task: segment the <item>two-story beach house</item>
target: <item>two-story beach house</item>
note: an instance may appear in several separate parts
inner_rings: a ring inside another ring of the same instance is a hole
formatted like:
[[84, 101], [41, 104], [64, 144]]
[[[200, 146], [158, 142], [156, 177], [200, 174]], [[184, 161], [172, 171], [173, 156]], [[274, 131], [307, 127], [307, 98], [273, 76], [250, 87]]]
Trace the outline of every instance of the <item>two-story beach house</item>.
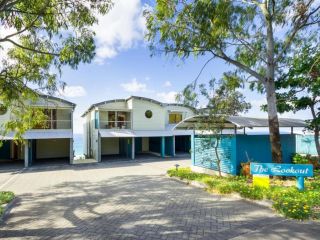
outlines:
[[174, 126], [183, 120], [194, 115], [194, 109], [190, 107], [179, 104], [169, 104], [142, 97], [132, 96], [126, 99], [118, 99], [101, 102], [91, 105], [87, 111], [81, 116], [85, 118], [84, 131], [84, 152], [86, 156], [95, 158], [98, 161], [112, 158], [112, 156], [129, 158], [134, 159], [140, 155], [151, 154], [163, 157], [170, 156], [174, 156], [180, 152], [189, 153], [190, 149], [190, 137], [193, 130], [174, 130]]
[[[61, 160], [72, 163], [73, 159], [73, 126], [72, 121], [75, 104], [62, 99], [42, 94], [36, 102], [28, 102], [29, 105], [42, 109], [47, 116], [46, 122], [27, 131], [24, 135], [24, 143], [17, 143], [13, 141], [14, 136], [13, 132], [5, 136], [0, 136], [3, 141], [3, 145], [0, 149], [0, 162], [8, 161], [10, 162], [23, 160], [25, 167], [27, 167], [45, 160], [53, 160], [57, 161]], [[12, 113], [9, 110], [3, 109], [0, 112], [0, 126], [14, 117]]]

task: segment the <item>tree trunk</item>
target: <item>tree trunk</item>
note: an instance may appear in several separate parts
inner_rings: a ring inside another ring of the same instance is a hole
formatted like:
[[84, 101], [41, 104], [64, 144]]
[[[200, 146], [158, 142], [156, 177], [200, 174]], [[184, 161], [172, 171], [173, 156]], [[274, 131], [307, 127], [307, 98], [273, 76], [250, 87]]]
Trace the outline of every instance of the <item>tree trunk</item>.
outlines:
[[266, 46], [267, 50], [267, 55], [266, 78], [264, 81], [264, 85], [266, 90], [266, 94], [268, 110], [268, 117], [270, 137], [271, 148], [272, 156], [272, 161], [275, 163], [281, 163], [282, 161], [279, 124], [277, 112], [276, 98], [275, 87], [275, 54], [274, 50], [275, 48], [273, 32], [273, 15], [271, 14], [273, 10], [273, 2], [266, 1], [262, 9], [265, 16], [267, 33], [266, 34], [266, 38], [267, 42]]
[[215, 153], [217, 161], [217, 165], [219, 176], [220, 177], [222, 176], [221, 171], [220, 162], [221, 164], [220, 158], [218, 152], [219, 140], [217, 137], [215, 147], [214, 146], [215, 152]]
[[268, 110], [268, 118], [269, 126], [270, 138], [272, 157], [272, 161], [275, 163], [282, 163], [282, 157], [281, 146], [280, 137], [279, 124], [276, 105], [276, 101], [275, 86], [274, 81], [269, 80], [266, 85], [267, 100]]
[[[318, 156], [320, 157], [320, 145], [319, 141], [320, 129], [318, 125], [316, 124], [315, 123], [314, 130], [314, 136], [315, 144]], [[314, 105], [310, 106], [310, 107], [313, 118], [313, 120], [316, 120], [317, 118], [317, 116], [315, 112]]]

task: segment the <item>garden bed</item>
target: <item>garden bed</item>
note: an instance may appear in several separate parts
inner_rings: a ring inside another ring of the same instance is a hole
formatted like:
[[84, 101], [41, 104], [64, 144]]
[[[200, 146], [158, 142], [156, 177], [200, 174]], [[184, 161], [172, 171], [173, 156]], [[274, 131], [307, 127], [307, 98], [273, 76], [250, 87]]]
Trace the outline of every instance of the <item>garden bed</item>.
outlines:
[[7, 191], [3, 191], [1, 192], [0, 193], [0, 221], [3, 217], [3, 216], [5, 213], [7, 209], [9, 204], [12, 202], [15, 197], [14, 193], [12, 192]]
[[222, 194], [230, 194], [237, 193], [244, 198], [254, 200], [271, 200], [273, 208], [278, 212], [286, 217], [303, 220], [310, 219], [320, 219], [320, 177], [318, 173], [313, 179], [306, 179], [305, 184], [305, 191], [298, 191], [295, 185], [295, 180], [293, 179], [282, 180], [276, 179], [272, 179], [270, 188], [253, 187], [250, 179], [240, 176], [219, 177], [205, 174], [192, 172], [190, 168], [179, 168], [178, 170], [174, 169], [167, 170], [170, 177], [175, 177], [192, 182], [196, 181], [205, 184], [207, 191]]

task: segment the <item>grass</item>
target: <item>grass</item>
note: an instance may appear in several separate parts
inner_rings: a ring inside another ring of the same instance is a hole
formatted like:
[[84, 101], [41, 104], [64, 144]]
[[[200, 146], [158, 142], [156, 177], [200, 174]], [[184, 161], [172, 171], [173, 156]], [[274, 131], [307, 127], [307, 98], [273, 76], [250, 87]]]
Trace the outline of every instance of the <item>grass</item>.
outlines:
[[168, 175], [172, 177], [177, 177], [181, 179], [185, 179], [191, 181], [196, 181], [204, 183], [207, 187], [207, 191], [223, 194], [239, 193], [244, 198], [255, 200], [267, 199], [273, 201], [273, 208], [279, 213], [288, 218], [303, 220], [308, 219], [320, 219], [320, 174], [316, 173], [314, 179], [306, 179], [305, 184], [305, 191], [298, 191], [296, 187], [294, 186], [295, 182], [293, 179], [284, 180], [274, 179], [271, 183], [270, 188], [253, 187], [246, 177], [236, 176], [221, 177], [192, 172], [190, 168], [179, 168], [179, 170], [172, 169], [168, 170]]
[[0, 217], [3, 214], [4, 210], [4, 205], [9, 203], [13, 200], [15, 196], [13, 192], [6, 191], [2, 191], [1, 193], [0, 191]]

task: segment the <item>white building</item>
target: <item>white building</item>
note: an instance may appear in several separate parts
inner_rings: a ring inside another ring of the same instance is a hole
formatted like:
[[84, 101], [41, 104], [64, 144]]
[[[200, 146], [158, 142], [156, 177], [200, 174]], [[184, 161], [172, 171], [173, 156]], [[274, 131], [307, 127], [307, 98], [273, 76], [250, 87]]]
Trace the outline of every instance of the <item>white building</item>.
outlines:
[[169, 156], [174, 156], [179, 152], [189, 153], [190, 149], [190, 142], [191, 130], [173, 130], [175, 125], [181, 121], [194, 115], [194, 109], [180, 104], [168, 104], [142, 97], [132, 96], [126, 99], [118, 99], [106, 101], [91, 105], [90, 108], [81, 116], [85, 118], [84, 131], [84, 152], [88, 157], [92, 157], [99, 161], [102, 159], [110, 159], [111, 156], [120, 156], [134, 159], [136, 156], [148, 153], [158, 155], [162, 157]]
[[[29, 105], [42, 109], [47, 116], [48, 119], [42, 124], [40, 124], [33, 129], [28, 130], [23, 137], [25, 140], [23, 144], [17, 143], [13, 141], [14, 133], [12, 132], [5, 136], [0, 136], [3, 141], [3, 145], [0, 149], [0, 162], [9, 161], [24, 160], [25, 168], [35, 163], [50, 159], [55, 160], [64, 160], [67, 162], [72, 163], [73, 159], [73, 126], [72, 121], [75, 104], [62, 99], [50, 96], [42, 95], [37, 102], [28, 102]], [[0, 126], [6, 122], [13, 119], [13, 114], [5, 109], [0, 112]]]

